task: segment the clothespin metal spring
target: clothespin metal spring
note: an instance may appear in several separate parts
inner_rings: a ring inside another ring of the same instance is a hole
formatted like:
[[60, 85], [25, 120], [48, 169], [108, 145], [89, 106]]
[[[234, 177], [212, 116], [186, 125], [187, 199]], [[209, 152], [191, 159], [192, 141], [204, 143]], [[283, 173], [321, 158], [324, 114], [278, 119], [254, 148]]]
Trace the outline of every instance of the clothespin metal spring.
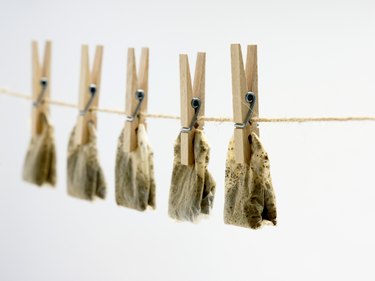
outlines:
[[140, 110], [145, 95], [143, 90], [142, 89], [138, 89], [135, 94], [137, 101], [138, 99], [138, 104], [134, 111], [134, 113], [130, 116], [126, 116], [126, 121], [131, 122], [133, 122], [137, 116]]
[[181, 129], [181, 133], [187, 133], [191, 132], [197, 122], [199, 111], [201, 106], [201, 102], [199, 98], [195, 97], [193, 99], [192, 97], [191, 104], [192, 108], [195, 110], [194, 115], [192, 119], [189, 127], [182, 127]]
[[84, 116], [89, 110], [95, 98], [96, 94], [96, 92], [97, 88], [95, 84], [90, 84], [89, 89], [91, 95], [90, 99], [87, 103], [84, 109], [79, 112], [80, 116]]
[[46, 92], [46, 89], [48, 85], [48, 81], [47, 77], [42, 77], [40, 81], [40, 84], [42, 88], [40, 93], [37, 99], [33, 102], [33, 106], [35, 107], [39, 106], [42, 101], [43, 101], [43, 98]]
[[254, 93], [252, 92], [247, 92], [245, 95], [245, 100], [249, 105], [249, 110], [246, 117], [244, 122], [242, 123], [236, 123], [234, 124], [235, 128], [239, 129], [243, 129], [246, 127], [250, 120], [253, 113], [253, 109], [255, 105], [256, 101], [256, 97]]

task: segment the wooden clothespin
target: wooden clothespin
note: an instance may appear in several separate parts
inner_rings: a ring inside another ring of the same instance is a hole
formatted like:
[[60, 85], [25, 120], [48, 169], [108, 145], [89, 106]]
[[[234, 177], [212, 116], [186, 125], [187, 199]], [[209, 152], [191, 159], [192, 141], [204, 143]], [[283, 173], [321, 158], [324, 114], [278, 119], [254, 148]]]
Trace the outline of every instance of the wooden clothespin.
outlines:
[[231, 59], [232, 81], [233, 112], [235, 125], [234, 136], [235, 157], [237, 163], [249, 163], [250, 157], [250, 144], [249, 137], [252, 131], [259, 135], [259, 130], [256, 122], [250, 122], [250, 118], [258, 117], [258, 106], [259, 102], [258, 95], [258, 82], [257, 59], [257, 45], [248, 45], [247, 48], [246, 71], [244, 67], [240, 44], [231, 44]]
[[145, 124], [145, 118], [138, 113], [147, 113], [148, 95], [148, 79], [149, 57], [149, 48], [142, 48], [140, 66], [138, 75], [137, 77], [134, 47], [128, 49], [127, 74], [126, 99], [125, 111], [127, 115], [124, 134], [124, 149], [126, 152], [130, 152], [137, 148], [137, 129], [139, 124]]
[[50, 86], [51, 82], [50, 78], [51, 74], [51, 47], [52, 43], [50, 41], [46, 41], [44, 51], [44, 57], [43, 62], [41, 67], [38, 52], [38, 44], [35, 40], [32, 43], [32, 95], [33, 99], [32, 122], [32, 132], [33, 136], [41, 133], [43, 129], [43, 124], [41, 116], [42, 112], [48, 115], [49, 109], [49, 105], [44, 101], [50, 97]]
[[194, 149], [193, 142], [195, 130], [197, 128], [203, 128], [204, 120], [199, 120], [199, 116], [204, 116], [205, 82], [205, 62], [206, 54], [200, 51], [197, 55], [193, 87], [192, 87], [188, 57], [186, 54], [180, 54], [180, 85], [181, 107], [181, 123], [182, 127], [181, 132], [181, 165], [193, 165], [195, 160], [194, 155]]
[[103, 46], [96, 46], [94, 61], [94, 63], [91, 73], [89, 66], [89, 60], [88, 45], [82, 45], [81, 62], [80, 87], [79, 90], [79, 108], [80, 112], [77, 123], [76, 134], [76, 144], [86, 144], [88, 141], [88, 122], [92, 122], [96, 127], [97, 121], [96, 113], [91, 108], [97, 108], [99, 99], [100, 90], [101, 70], [103, 51]]

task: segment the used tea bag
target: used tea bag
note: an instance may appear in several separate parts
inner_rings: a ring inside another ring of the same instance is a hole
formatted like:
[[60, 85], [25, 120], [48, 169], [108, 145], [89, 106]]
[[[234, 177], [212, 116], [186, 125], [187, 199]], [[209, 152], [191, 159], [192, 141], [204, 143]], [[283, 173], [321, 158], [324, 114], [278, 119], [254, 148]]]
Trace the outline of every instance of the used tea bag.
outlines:
[[207, 167], [209, 160], [209, 146], [202, 130], [195, 130], [194, 143], [194, 147], [195, 163], [192, 165], [181, 165], [181, 160], [180, 153], [181, 149], [180, 134], [177, 139], [174, 148], [174, 158], [172, 178], [169, 199], [169, 216], [175, 219], [183, 221], [190, 221], [195, 222], [201, 214], [209, 214], [213, 204], [216, 183], [207, 169]]
[[275, 197], [270, 174], [270, 165], [267, 153], [263, 147], [257, 135], [254, 133], [251, 134], [251, 155], [250, 164], [239, 164], [235, 162], [234, 143], [233, 137], [230, 143], [228, 149], [226, 164], [225, 183], [225, 202], [224, 219], [225, 223], [245, 227], [249, 227], [254, 229], [258, 228], [264, 224], [269, 223], [276, 225], [276, 212]]
[[134, 151], [128, 152], [124, 152], [124, 128], [122, 131], [118, 141], [115, 172], [116, 196], [116, 200], [117, 204], [123, 206], [141, 211], [143, 211], [149, 206], [155, 209], [155, 186], [153, 160], [153, 152], [148, 142], [146, 130], [144, 124], [139, 124], [137, 132], [137, 147]]
[[48, 184], [54, 186], [56, 182], [56, 156], [54, 140], [54, 132], [53, 128], [50, 124], [47, 117], [43, 112], [42, 115], [43, 128], [41, 133], [33, 136], [30, 142], [26, 156], [23, 169], [23, 179], [26, 181], [40, 186], [44, 184]]
[[74, 127], [70, 136], [68, 148], [67, 180], [68, 184], [68, 194], [75, 197], [88, 200], [93, 200], [96, 196], [100, 198], [105, 198], [106, 190], [106, 186], [104, 176], [98, 160], [96, 144], [96, 131], [94, 125], [89, 121], [88, 126], [89, 140], [87, 144], [79, 145], [75, 144], [75, 138], [76, 128]]

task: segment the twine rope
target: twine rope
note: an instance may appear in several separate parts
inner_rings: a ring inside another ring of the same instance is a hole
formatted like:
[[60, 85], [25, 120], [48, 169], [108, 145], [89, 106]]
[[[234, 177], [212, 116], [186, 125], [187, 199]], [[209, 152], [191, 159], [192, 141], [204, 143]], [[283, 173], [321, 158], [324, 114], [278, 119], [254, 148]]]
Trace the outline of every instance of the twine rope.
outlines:
[[[274, 118], [267, 118], [259, 117], [251, 118], [251, 120], [256, 122], [275, 123], [292, 123], [315, 122], [337, 122], [360, 121], [375, 121], [375, 116], [345, 116], [343, 117], [296, 117]], [[27, 100], [32, 100], [32, 96], [28, 95], [9, 90], [4, 88], [0, 88], [0, 94], [2, 95], [19, 98]], [[145, 113], [141, 113], [144, 117], [148, 118], [161, 119], [169, 119], [178, 120], [181, 118], [177, 115], [159, 114]], [[233, 122], [233, 118], [223, 117], [215, 117], [201, 116], [198, 120], [203, 120], [209, 122], [219, 122], [217, 123]], [[53, 105], [65, 107], [78, 109], [78, 105], [73, 103], [49, 99], [46, 99], [46, 102]], [[125, 111], [121, 110], [105, 108], [93, 108], [94, 111], [106, 113], [122, 115], [126, 115]]]

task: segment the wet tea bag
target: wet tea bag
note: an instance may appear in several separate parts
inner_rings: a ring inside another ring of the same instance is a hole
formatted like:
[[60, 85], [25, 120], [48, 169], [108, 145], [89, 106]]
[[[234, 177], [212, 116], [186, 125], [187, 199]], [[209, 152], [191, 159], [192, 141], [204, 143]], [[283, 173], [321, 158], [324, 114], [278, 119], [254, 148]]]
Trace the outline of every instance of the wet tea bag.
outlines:
[[224, 219], [225, 223], [245, 227], [249, 227], [255, 229], [267, 223], [276, 225], [276, 219], [277, 215], [276, 210], [275, 197], [270, 174], [270, 165], [267, 153], [263, 147], [258, 137], [255, 133], [251, 133], [251, 153], [250, 164], [239, 164], [235, 162], [234, 143], [233, 137], [230, 142], [227, 154], [225, 180], [225, 198]]
[[54, 138], [54, 129], [50, 124], [47, 117], [44, 113], [41, 113], [41, 122], [43, 122], [42, 133], [33, 135], [31, 141], [30, 141], [23, 168], [23, 179], [26, 181], [40, 186], [44, 184], [48, 184], [54, 186], [56, 182], [56, 156]]
[[68, 194], [75, 197], [88, 200], [93, 200], [96, 196], [100, 198], [105, 198], [106, 190], [106, 185], [102, 169], [99, 164], [96, 143], [96, 131], [92, 122], [88, 122], [88, 143], [79, 145], [75, 143], [75, 139], [76, 127], [74, 127], [70, 136], [68, 148], [67, 180], [68, 184]]
[[216, 184], [210, 173], [208, 172], [207, 167], [209, 160], [209, 146], [202, 130], [196, 129], [194, 137], [194, 147], [195, 163], [192, 165], [181, 165], [181, 134], [177, 139], [174, 148], [174, 159], [172, 177], [169, 198], [169, 216], [175, 219], [183, 221], [191, 221], [195, 223], [202, 213], [208, 215], [212, 207], [215, 191]]
[[117, 204], [123, 206], [141, 211], [145, 211], [148, 206], [155, 209], [155, 186], [153, 160], [153, 152], [148, 142], [147, 133], [144, 124], [139, 124], [137, 131], [137, 148], [133, 151], [127, 153], [124, 149], [124, 128], [122, 131], [118, 141], [115, 172], [116, 196], [116, 200]]

